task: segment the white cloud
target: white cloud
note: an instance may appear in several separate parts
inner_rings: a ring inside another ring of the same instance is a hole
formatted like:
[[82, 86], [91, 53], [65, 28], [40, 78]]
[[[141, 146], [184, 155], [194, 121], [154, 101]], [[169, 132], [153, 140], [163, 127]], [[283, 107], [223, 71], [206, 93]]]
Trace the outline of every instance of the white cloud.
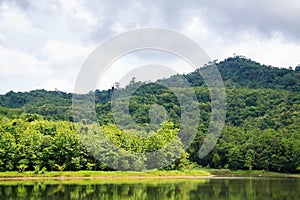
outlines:
[[66, 15], [82, 22], [84, 24], [91, 26], [93, 26], [97, 24], [97, 20], [83, 5], [78, 2], [80, 1], [72, 0], [61, 0], [59, 1], [61, 5], [61, 6], [64, 11], [64, 15]]
[[1, 80], [0, 83], [1, 93], [7, 92], [11, 90], [18, 91], [26, 91], [35, 89], [40, 88], [40, 86], [52, 79], [54, 73], [52, 69], [51, 69], [46, 62], [39, 60], [34, 56], [23, 52], [19, 52], [11, 50], [5, 49], [0, 46], [0, 76]]
[[295, 67], [300, 63], [299, 55], [300, 51], [300, 43], [299, 43], [288, 38], [287, 35], [279, 31], [274, 30], [268, 35], [251, 26], [246, 27], [242, 30], [230, 31], [228, 29], [221, 33], [220, 33], [218, 28], [212, 27], [205, 15], [209, 15], [205, 9], [191, 9], [190, 12], [184, 12], [187, 20], [183, 27], [181, 28], [181, 32], [193, 39], [205, 50], [212, 59], [217, 59], [221, 60], [233, 55], [235, 53], [243, 55], [251, 59], [263, 63], [261, 64], [272, 65], [278, 67], [288, 67], [290, 66]]
[[[149, 27], [167, 28], [184, 34], [199, 43], [212, 59], [223, 59], [235, 53], [244, 55], [263, 64], [278, 66], [282, 67], [295, 66], [299, 64], [300, 44], [300, 25], [299, 21], [300, 15], [300, 2], [295, 0], [283, 0], [265, 1], [255, 0], [223, 1], [219, 0], [213, 1], [203, 1], [189, 0], [185, 2], [169, 0], [161, 1], [126, 1], [107, 0], [99, 1], [95, 0], [87, 1], [65, 0], [50, 1], [44, 0], [1, 0], [0, 5], [0, 74], [1, 85], [0, 94], [12, 90], [26, 90], [44, 87], [48, 89], [54, 89], [53, 85], [62, 90], [71, 91], [80, 67], [89, 54], [98, 44], [108, 39], [111, 35], [138, 28]], [[132, 56], [117, 62], [114, 69], [106, 82], [117, 79], [134, 66], [152, 63], [179, 66], [184, 65], [178, 59], [161, 56], [156, 59], [150, 59], [146, 56]], [[191, 71], [185, 69], [184, 72]]]
[[10, 50], [5, 49], [1, 47], [0, 48], [0, 75], [3, 76], [9, 75], [9, 76], [17, 74], [20, 75], [35, 77], [33, 76], [39, 76], [43, 74], [51, 75], [52, 71], [52, 70], [46, 67], [46, 63], [37, 59], [32, 55], [21, 52], [18, 52]]
[[2, 42], [6, 39], [5, 38], [1, 33], [0, 35], [0, 42]]
[[85, 59], [93, 49], [89, 46], [85, 45], [81, 45], [80, 43], [70, 42], [59, 41], [49, 40], [51, 41], [47, 41], [43, 48], [41, 50], [41, 54], [43, 55], [44, 59], [48, 61], [50, 64], [50, 62], [57, 66], [73, 67], [77, 67], [81, 65]]
[[248, 35], [243, 39], [239, 40], [237, 45], [231, 47], [233, 52], [238, 52], [245, 55], [253, 60], [255, 60], [266, 64], [271, 65], [278, 67], [287, 67], [291, 66], [294, 67], [298, 65], [300, 60], [299, 61], [300, 46], [290, 42], [285, 39], [282, 33], [278, 32], [273, 32], [272, 37], [270, 38], [261, 38], [254, 35]]
[[68, 80], [69, 79], [62, 79], [60, 78], [52, 77], [52, 79], [42, 82], [37, 86], [34, 87], [36, 88], [31, 88], [32, 90], [35, 89], [43, 89], [52, 90], [59, 89], [57, 90], [63, 91], [72, 92], [73, 86], [74, 88], [74, 84], [73, 82]]
[[[103, 89], [108, 89], [116, 82], [120, 82], [122, 79], [121, 87], [125, 87], [125, 81], [128, 85], [130, 79], [135, 77], [137, 81], [146, 81], [150, 80], [153, 81], [179, 73], [186, 73], [191, 72], [195, 70], [191, 65], [184, 60], [174, 55], [169, 53], [156, 50], [146, 50], [142, 51], [137, 51], [133, 53], [124, 56], [115, 61], [108, 69], [100, 78], [98, 88]], [[170, 70], [161, 69], [161, 71], [155, 72], [150, 70], [158, 70], [157, 65], [164, 66]], [[148, 74], [141, 74], [142, 71], [148, 72]]]
[[25, 13], [20, 10], [19, 8], [10, 6], [2, 6], [2, 9], [0, 9], [0, 34], [4, 38], [3, 45], [8, 47], [12, 49], [20, 50], [24, 51], [24, 50], [28, 51], [29, 49], [36, 48], [38, 42], [39, 44], [40, 37], [46, 35], [45, 31], [37, 27], [33, 26], [31, 22], [26, 17]]
[[184, 10], [182, 13], [182, 14], [185, 19], [185, 23], [182, 25], [181, 30], [183, 33], [187, 35], [187, 36], [199, 41], [202, 40], [212, 39], [210, 37], [211, 32], [208, 27], [204, 20], [205, 13], [206, 12], [200, 9], [192, 9], [190, 10]]

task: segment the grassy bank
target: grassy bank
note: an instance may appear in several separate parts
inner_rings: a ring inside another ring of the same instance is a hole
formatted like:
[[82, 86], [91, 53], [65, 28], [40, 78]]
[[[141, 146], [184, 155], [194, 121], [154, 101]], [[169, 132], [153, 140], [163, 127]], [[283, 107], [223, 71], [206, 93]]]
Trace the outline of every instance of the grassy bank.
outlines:
[[155, 170], [138, 172], [130, 171], [68, 171], [58, 172], [56, 171], [46, 172], [43, 174], [35, 174], [29, 171], [21, 173], [19, 172], [0, 172], [0, 180], [19, 179], [107, 179], [111, 178], [116, 179], [129, 179], [152, 178], [169, 178], [167, 179], [176, 178], [192, 178], [211, 177], [215, 176], [220, 177], [291, 177], [300, 178], [300, 174], [292, 174], [284, 173], [270, 172], [262, 170], [254, 170], [250, 171], [244, 170], [240, 170], [232, 171], [228, 169], [207, 169], [203, 170], [193, 170], [179, 171], [175, 170], [169, 171], [165, 171]]
[[252, 171], [244, 170], [238, 170], [220, 169], [206, 169], [208, 170], [206, 171], [215, 176], [226, 177], [293, 177], [300, 178], [300, 174], [282, 173], [268, 171], [262, 170], [250, 170]]
[[21, 173], [19, 172], [0, 172], [0, 179], [5, 179], [24, 178], [30, 179], [30, 178], [34, 179], [41, 178], [65, 178], [63, 179], [74, 178], [148, 178], [161, 178], [159, 177], [168, 178], [177, 178], [202, 177], [213, 176], [209, 172], [201, 170], [179, 171], [174, 170], [172, 171], [168, 171], [153, 170], [149, 171], [136, 172], [130, 171], [126, 172], [120, 171], [110, 171], [112, 172], [104, 171], [68, 171], [58, 172], [54, 171], [50, 172], [46, 172], [43, 174], [35, 174], [29, 171]]

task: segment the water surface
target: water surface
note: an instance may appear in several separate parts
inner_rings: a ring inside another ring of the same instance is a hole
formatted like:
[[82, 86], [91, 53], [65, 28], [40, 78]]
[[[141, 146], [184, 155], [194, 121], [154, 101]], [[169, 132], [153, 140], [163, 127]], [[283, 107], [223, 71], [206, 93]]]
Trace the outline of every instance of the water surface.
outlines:
[[278, 199], [282, 200], [286, 199], [291, 200], [296, 200], [300, 199], [300, 179], [286, 178], [220, 178], [198, 179], [152, 179], [130, 180], [115, 180], [111, 179], [97, 180], [67, 180], [61, 181], [57, 180], [39, 181], [0, 181], [0, 199], [11, 200], [41, 200], [55, 200], [68, 199], [66, 200], [95, 199], [115, 200], [124, 199], [152, 200], [154, 199], [160, 200], [173, 199], [183, 200], [188, 199], [198, 199], [205, 200], [220, 199], [218, 200], [227, 199]]

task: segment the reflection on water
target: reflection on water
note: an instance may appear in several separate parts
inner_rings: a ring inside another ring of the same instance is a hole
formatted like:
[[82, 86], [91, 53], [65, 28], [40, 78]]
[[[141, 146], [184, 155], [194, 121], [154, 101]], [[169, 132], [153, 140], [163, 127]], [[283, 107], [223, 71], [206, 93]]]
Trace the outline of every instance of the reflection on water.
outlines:
[[21, 199], [28, 200], [51, 199], [55, 200], [66, 199], [70, 200], [85, 199], [105, 199], [109, 200], [130, 199], [148, 200], [156, 199], [160, 200], [169, 199], [176, 199], [180, 200], [191, 199], [251, 199], [296, 199], [300, 199], [300, 179], [268, 178], [214, 178], [210, 179], [173, 179], [169, 180], [159, 179], [133, 180], [92, 180], [70, 181], [42, 181], [38, 182], [34, 181], [4, 181], [0, 182], [0, 199], [11, 200]]

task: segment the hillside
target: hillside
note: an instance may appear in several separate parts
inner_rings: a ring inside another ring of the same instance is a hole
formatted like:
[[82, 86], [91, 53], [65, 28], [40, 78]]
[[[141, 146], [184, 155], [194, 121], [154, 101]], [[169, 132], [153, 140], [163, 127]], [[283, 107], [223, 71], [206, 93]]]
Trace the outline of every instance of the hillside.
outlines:
[[[254, 61], [240, 57], [230, 57], [216, 64], [224, 81], [226, 88], [272, 89], [278, 90], [287, 90], [293, 92], [300, 92], [300, 67], [298, 66], [295, 70], [283, 68], [277, 68], [270, 66], [262, 65]], [[61, 113], [70, 114], [69, 109], [71, 105], [72, 94], [59, 91], [36, 90], [29, 92], [16, 92], [10, 91], [4, 95], [0, 95], [0, 105], [9, 108], [20, 108], [25, 112], [34, 113], [38, 113], [45, 116], [51, 116], [57, 119], [69, 120], [67, 116]], [[202, 78], [197, 71], [205, 70], [208, 66], [204, 66], [191, 73], [184, 75], [187, 80], [194, 86], [206, 86]], [[107, 103], [110, 99], [111, 90], [103, 91], [96, 90], [96, 103]], [[166, 79], [158, 81], [158, 83], [161, 81], [173, 87], [180, 87], [177, 81], [177, 77], [183, 75], [176, 75]]]
[[[204, 167], [217, 168], [244, 169], [261, 169], [277, 171], [295, 172], [300, 166], [300, 69], [281, 69], [263, 65], [245, 58], [237, 57], [227, 59], [216, 64], [224, 80], [227, 98], [227, 113], [225, 126], [220, 139], [212, 152], [203, 159], [199, 159], [198, 151], [206, 134], [210, 118], [211, 107], [209, 93], [198, 72], [194, 72], [184, 75], [194, 87], [194, 90], [198, 100], [198, 106], [200, 111], [198, 133], [188, 150], [171, 168], [177, 168], [191, 166], [195, 163]], [[49, 169], [54, 170], [54, 164], [65, 165], [67, 170], [72, 170], [75, 162], [77, 169], [86, 169], [88, 163], [95, 164], [95, 169], [108, 169], [92, 157], [81, 144], [72, 124], [73, 119], [71, 107], [72, 101], [72, 94], [59, 91], [36, 90], [29, 92], [11, 92], [0, 96], [0, 118], [1, 122], [0, 131], [1, 135], [0, 142], [0, 170], [7, 170], [16, 169], [19, 164], [25, 162], [31, 170], [35, 164], [41, 162], [40, 166], [45, 166]], [[107, 133], [114, 143], [128, 151], [146, 152], [162, 146], [177, 135], [173, 135], [179, 127], [179, 122], [181, 109], [176, 95], [167, 88], [155, 83], [143, 85], [139, 82], [133, 82], [125, 88], [115, 91], [122, 98], [116, 105], [118, 115], [126, 131], [124, 132], [114, 125], [115, 121], [112, 114], [110, 98], [113, 91], [95, 91], [98, 122]], [[159, 81], [171, 86], [183, 96], [188, 94], [186, 88], [181, 88], [177, 78], [183, 75], [177, 75]], [[133, 130], [130, 123], [130, 119], [143, 127], [151, 134], [152, 143], [147, 142], [141, 143], [137, 138], [144, 134], [142, 130]], [[155, 116], [151, 119], [148, 113], [154, 103], [165, 108], [167, 116]], [[84, 115], [85, 110], [81, 110], [84, 121], [87, 127], [79, 129], [84, 132], [89, 132], [95, 129], [89, 116]], [[149, 160], [144, 163], [135, 163], [136, 158], [131, 158], [126, 154], [138, 171], [152, 164]], [[129, 110], [130, 118], [122, 113], [127, 99], [129, 103]], [[170, 122], [161, 126], [151, 124], [152, 120], [160, 123], [164, 118]], [[40, 144], [28, 143], [32, 138], [40, 136]], [[62, 155], [54, 155], [60, 146], [64, 148]], [[178, 140], [177, 152], [184, 152]], [[130, 98], [125, 94], [138, 88]], [[5, 146], [8, 141], [14, 141], [11, 148]], [[22, 147], [25, 144], [33, 147], [26, 150]], [[54, 158], [50, 163], [46, 160], [49, 156]], [[34, 155], [39, 151], [43, 151], [43, 155]], [[7, 165], [3, 161], [8, 159], [11, 164]], [[102, 149], [104, 155], [108, 153], [106, 149]], [[129, 132], [133, 137], [125, 137]], [[207, 66], [197, 70], [205, 70]], [[18, 139], [23, 136], [24, 141]], [[163, 160], [166, 155], [161, 155]], [[13, 153], [7, 154], [8, 150]], [[30, 158], [33, 154], [35, 159]], [[70, 146], [65, 148], [65, 144]]]
[[[243, 57], [236, 56], [228, 58], [223, 61], [216, 63], [217, 68], [218, 68], [223, 79], [224, 83], [227, 88], [237, 87], [238, 88], [249, 88], [253, 89], [256, 88], [275, 89], [290, 90], [288, 91], [299, 92], [300, 90], [300, 67], [298, 66], [294, 69], [278, 68], [270, 66], [263, 65], [259, 63]], [[187, 80], [194, 86], [203, 86], [204, 84], [202, 77], [199, 75], [198, 71], [203, 71], [210, 66], [205, 66], [198, 69], [194, 72], [184, 75]], [[180, 75], [176, 75], [164, 81], [171, 83], [169, 84], [176, 87], [176, 76], [182, 76]]]

